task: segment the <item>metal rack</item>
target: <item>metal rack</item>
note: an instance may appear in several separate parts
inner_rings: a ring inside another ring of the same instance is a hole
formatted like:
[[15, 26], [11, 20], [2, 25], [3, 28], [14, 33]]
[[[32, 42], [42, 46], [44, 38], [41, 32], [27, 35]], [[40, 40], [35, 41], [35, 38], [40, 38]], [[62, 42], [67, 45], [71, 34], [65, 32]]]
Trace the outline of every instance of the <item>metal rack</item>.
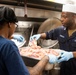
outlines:
[[[0, 4], [10, 5], [15, 6], [24, 7], [28, 6], [27, 7], [33, 8], [42, 9], [48, 10], [57, 11], [61, 12], [62, 6], [62, 4], [51, 2], [43, 0], [0, 0]], [[21, 21], [31, 21], [38, 22], [42, 22], [46, 20], [46, 18], [39, 18], [27, 17], [26, 14], [26, 12], [24, 16], [25, 17], [18, 17], [18, 20]], [[27, 6], [25, 6], [25, 5], [26, 5]], [[25, 9], [24, 8], [24, 10], [25, 10]]]

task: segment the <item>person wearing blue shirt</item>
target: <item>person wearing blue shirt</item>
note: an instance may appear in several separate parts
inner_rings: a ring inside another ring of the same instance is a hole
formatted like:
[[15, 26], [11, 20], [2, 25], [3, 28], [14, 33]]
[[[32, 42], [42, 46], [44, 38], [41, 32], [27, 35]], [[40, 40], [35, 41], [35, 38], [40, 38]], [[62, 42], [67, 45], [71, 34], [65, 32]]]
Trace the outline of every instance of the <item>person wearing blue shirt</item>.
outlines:
[[[9, 39], [14, 32], [15, 30], [15, 25], [17, 24], [14, 24], [18, 21], [16, 16], [14, 12], [11, 8], [3, 6], [0, 6], [0, 75], [40, 75], [40, 74], [44, 69], [49, 60], [49, 58], [46, 54], [31, 70], [27, 69], [26, 64], [25, 66], [24, 62], [21, 57], [19, 52], [18, 48], [13, 41], [9, 40]], [[53, 57], [55, 56], [50, 56]], [[52, 62], [52, 57], [51, 60]]]
[[[39, 38], [43, 39], [47, 39], [58, 40], [59, 44], [61, 50], [64, 50], [64, 52], [61, 52], [61, 58], [60, 59], [53, 57], [53, 59], [57, 60], [52, 63], [57, 63], [55, 62], [60, 63], [61, 61], [60, 70], [60, 75], [76, 75], [76, 5], [68, 4], [64, 4], [62, 8], [61, 18], [62, 26], [60, 26], [60, 27], [45, 33], [33, 35], [34, 36], [30, 37], [30, 41], [35, 38], [37, 41]], [[51, 58], [50, 56], [49, 59]]]

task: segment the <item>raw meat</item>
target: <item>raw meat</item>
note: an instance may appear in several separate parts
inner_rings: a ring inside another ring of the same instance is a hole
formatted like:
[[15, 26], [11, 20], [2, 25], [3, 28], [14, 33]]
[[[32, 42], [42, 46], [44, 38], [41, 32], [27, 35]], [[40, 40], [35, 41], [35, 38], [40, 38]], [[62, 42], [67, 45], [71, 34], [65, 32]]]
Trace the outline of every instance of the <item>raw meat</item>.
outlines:
[[30, 42], [28, 47], [24, 47], [20, 48], [20, 53], [22, 56], [26, 56], [31, 58], [40, 59], [44, 57], [45, 55], [52, 54], [56, 55], [58, 58], [60, 55], [60, 50], [58, 49], [48, 49], [42, 48], [39, 46], [37, 46], [37, 44], [36, 40], [32, 40], [34, 41]]

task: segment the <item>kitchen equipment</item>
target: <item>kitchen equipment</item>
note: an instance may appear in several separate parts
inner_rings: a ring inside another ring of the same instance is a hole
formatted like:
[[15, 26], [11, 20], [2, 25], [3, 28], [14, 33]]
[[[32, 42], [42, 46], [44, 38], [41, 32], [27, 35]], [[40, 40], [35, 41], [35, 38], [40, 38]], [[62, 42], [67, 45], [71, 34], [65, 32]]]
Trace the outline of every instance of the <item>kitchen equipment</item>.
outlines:
[[[54, 29], [62, 25], [61, 21], [57, 18], [53, 17], [54, 18], [49, 18], [42, 23], [38, 30], [38, 34], [46, 32]], [[58, 41], [56, 40], [48, 40], [40, 39], [39, 38], [38, 43], [41, 47], [47, 48], [51, 48], [54, 47], [55, 48], [59, 48], [58, 43]]]

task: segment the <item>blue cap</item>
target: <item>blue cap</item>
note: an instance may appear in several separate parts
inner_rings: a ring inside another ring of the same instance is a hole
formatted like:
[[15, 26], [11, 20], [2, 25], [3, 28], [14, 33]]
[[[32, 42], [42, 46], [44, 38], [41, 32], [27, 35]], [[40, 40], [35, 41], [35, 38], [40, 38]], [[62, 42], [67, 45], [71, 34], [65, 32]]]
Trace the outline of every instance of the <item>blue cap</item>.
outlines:
[[0, 23], [5, 22], [18, 22], [17, 18], [14, 12], [11, 8], [3, 6], [1, 6], [0, 9]]

